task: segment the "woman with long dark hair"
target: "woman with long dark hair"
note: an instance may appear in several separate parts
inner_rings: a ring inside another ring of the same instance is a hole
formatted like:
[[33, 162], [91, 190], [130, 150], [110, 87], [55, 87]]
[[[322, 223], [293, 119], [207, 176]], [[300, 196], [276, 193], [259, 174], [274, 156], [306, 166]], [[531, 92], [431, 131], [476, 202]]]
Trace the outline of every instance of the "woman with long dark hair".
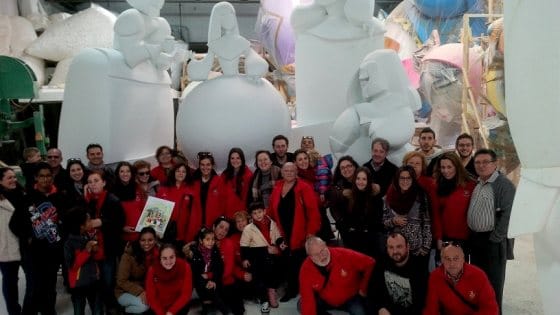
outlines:
[[356, 171], [359, 167], [358, 163], [350, 156], [346, 155], [339, 159], [335, 168], [333, 178], [333, 184], [328, 193], [328, 201], [330, 212], [337, 225], [337, 229], [340, 229], [339, 222], [346, 210], [346, 198], [350, 197], [352, 186], [352, 180]]
[[280, 179], [281, 177], [280, 167], [273, 165], [271, 154], [268, 150], [261, 150], [256, 152], [255, 159], [255, 171], [250, 182], [250, 188], [246, 206], [247, 206], [253, 202], [260, 201], [268, 208], [269, 204], [270, 196], [276, 180]]
[[115, 294], [120, 305], [124, 307], [126, 313], [133, 314], [141, 314], [145, 312], [149, 309], [144, 285], [146, 272], [152, 266], [158, 263], [159, 257], [159, 249], [155, 230], [151, 227], [145, 227], [140, 231], [138, 240], [131, 242], [123, 254], [119, 263], [116, 282]]
[[116, 179], [111, 191], [120, 201], [125, 201], [134, 200], [136, 196], [136, 184], [134, 179], [135, 175], [135, 170], [130, 163], [125, 161], [122, 161], [117, 164], [115, 171]]
[[85, 205], [84, 192], [84, 188], [87, 184], [87, 179], [89, 172], [85, 166], [80, 159], [72, 158], [67, 160], [67, 165], [66, 170], [68, 171], [69, 179], [67, 182], [68, 186], [64, 188], [65, 193], [68, 198], [69, 206], [70, 207], [81, 205]]
[[441, 249], [443, 241], [454, 241], [460, 243], [468, 256], [469, 251], [467, 242], [469, 238], [469, 229], [467, 223], [467, 213], [472, 193], [476, 184], [469, 176], [458, 156], [453, 152], [447, 152], [442, 154], [436, 163], [434, 171], [434, 177], [436, 181], [436, 198], [433, 208], [433, 228], [434, 238], [437, 242], [437, 249]]
[[346, 210], [339, 222], [340, 230], [344, 246], [371, 256], [377, 259], [383, 255], [384, 251], [383, 223], [382, 222], [383, 210], [376, 198], [372, 187], [373, 179], [369, 170], [365, 167], [359, 167], [355, 172], [351, 192], [347, 198], [347, 203]]
[[221, 175], [223, 186], [223, 192], [225, 200], [225, 213], [228, 218], [233, 218], [233, 214], [238, 211], [246, 209], [246, 204], [251, 178], [253, 174], [247, 165], [246, 165], [244, 152], [239, 148], [236, 147], [231, 149], [228, 155], [228, 160], [226, 168]]
[[25, 205], [24, 194], [23, 188], [18, 184], [15, 172], [11, 168], [3, 167], [0, 170], [0, 270], [2, 274], [2, 291], [6, 305], [8, 315], [20, 315], [21, 311], [21, 306], [19, 303], [18, 276], [21, 260], [19, 241], [18, 237], [10, 230], [9, 223], [16, 209], [23, 210]]
[[193, 190], [195, 201], [191, 212], [191, 216], [189, 220], [187, 231], [187, 240], [190, 241], [194, 240], [198, 232], [203, 227], [210, 228], [215, 219], [224, 214], [224, 200], [222, 191], [223, 187], [221, 177], [217, 175], [215, 168], [215, 161], [213, 155], [209, 152], [198, 152], [199, 167], [195, 172], [194, 177]]
[[183, 163], [178, 163], [173, 166], [166, 183], [159, 188], [157, 195], [160, 198], [174, 202], [174, 208], [170, 220], [163, 238], [166, 242], [175, 243], [179, 242], [180, 247], [188, 241], [187, 232], [187, 227], [191, 213], [194, 194], [191, 188], [192, 176], [187, 165]]

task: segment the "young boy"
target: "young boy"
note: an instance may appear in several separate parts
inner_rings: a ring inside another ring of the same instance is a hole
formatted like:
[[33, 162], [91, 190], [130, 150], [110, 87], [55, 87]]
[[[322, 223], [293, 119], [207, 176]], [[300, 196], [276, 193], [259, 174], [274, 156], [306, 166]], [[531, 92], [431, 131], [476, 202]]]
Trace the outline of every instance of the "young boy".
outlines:
[[250, 268], [258, 294], [261, 299], [261, 312], [269, 312], [269, 307], [277, 308], [278, 304], [276, 294], [276, 289], [279, 281], [278, 276], [279, 272], [276, 269], [279, 252], [287, 247], [277, 225], [270, 217], [266, 215], [266, 210], [262, 202], [255, 202], [249, 205], [249, 211], [252, 218], [252, 223], [248, 224], [243, 230], [242, 235], [240, 240], [241, 252], [244, 267]]
[[100, 315], [103, 313], [102, 306], [103, 305], [100, 298], [99, 273], [98, 261], [104, 258], [103, 252], [98, 248], [98, 244], [94, 237], [90, 232], [92, 229], [91, 219], [86, 209], [77, 207], [70, 210], [65, 217], [65, 224], [69, 232], [69, 236], [64, 245], [64, 255], [66, 264], [68, 267], [68, 277], [71, 296], [75, 315], [83, 315], [85, 312], [86, 299], [89, 304], [92, 315]]
[[24, 186], [28, 192], [32, 189], [35, 182], [35, 178], [34, 177], [36, 172], [36, 168], [39, 162], [41, 162], [42, 158], [40, 154], [40, 150], [36, 147], [28, 147], [23, 150], [23, 156], [24, 162], [20, 165], [23, 175], [25, 179], [25, 184]]

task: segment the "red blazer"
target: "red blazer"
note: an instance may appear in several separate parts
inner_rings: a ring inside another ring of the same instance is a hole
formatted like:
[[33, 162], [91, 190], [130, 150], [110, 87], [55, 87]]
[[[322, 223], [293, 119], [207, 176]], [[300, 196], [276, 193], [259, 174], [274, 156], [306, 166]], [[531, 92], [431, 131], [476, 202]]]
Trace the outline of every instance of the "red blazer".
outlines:
[[174, 186], [160, 186], [156, 196], [159, 198], [171, 201], [175, 203], [170, 221], [176, 222], [177, 226], [177, 240], [188, 241], [187, 230], [189, 221], [191, 214], [193, 202], [194, 194], [191, 187], [183, 183], [180, 187]]
[[239, 197], [236, 193], [236, 186], [237, 180], [235, 177], [229, 180], [226, 179], [225, 173], [222, 173], [221, 176], [223, 186], [222, 190], [225, 199], [224, 203], [225, 209], [224, 207], [225, 215], [229, 218], [233, 218], [233, 214], [238, 211], [247, 209], [247, 200], [248, 194], [250, 187], [251, 179], [253, 174], [249, 168], [245, 165], [245, 170], [242, 178], [241, 185], [241, 194]]
[[464, 265], [464, 272], [460, 280], [455, 285], [455, 289], [467, 300], [473, 304], [478, 306], [479, 310], [475, 312], [460, 299], [451, 289], [446, 282], [450, 281], [446, 275], [443, 266], [439, 267], [432, 272], [429, 279], [426, 303], [422, 314], [426, 315], [499, 315], [499, 309], [496, 300], [494, 291], [485, 273], [479, 268], [466, 263]]
[[467, 223], [467, 213], [473, 190], [477, 184], [473, 181], [467, 181], [465, 187], [459, 186], [448, 196], [436, 196], [435, 204], [433, 206], [433, 214], [432, 221], [434, 240], [440, 240], [444, 238], [449, 238], [463, 240], [468, 240], [470, 232]]
[[[298, 179], [294, 187], [295, 199], [295, 208], [291, 239], [288, 244], [291, 249], [304, 249], [306, 237], [309, 235], [314, 235], [320, 230], [321, 224], [321, 218], [319, 210], [317, 197], [314, 191], [313, 187], [301, 180]], [[278, 206], [281, 198], [282, 188], [285, 180], [278, 180], [273, 189], [270, 199], [270, 217], [277, 223], [282, 235], [286, 235], [282, 226], [278, 210]]]
[[192, 292], [192, 272], [189, 264], [184, 260], [177, 258], [175, 267], [168, 272], [172, 273], [171, 278], [161, 265], [150, 267], [146, 275], [145, 290], [148, 304], [151, 310], [157, 315], [166, 315], [166, 311], [175, 314], [187, 305], [191, 298]]
[[[245, 281], [244, 278], [245, 274], [247, 271], [242, 265], [242, 260], [240, 247], [240, 243], [241, 233], [235, 232], [233, 234], [228, 237], [233, 245], [234, 246], [235, 254], [234, 276], [235, 278], [240, 280]], [[231, 228], [236, 228], [232, 226]]]
[[329, 248], [331, 256], [331, 261], [327, 267], [329, 274], [328, 281], [326, 284], [327, 279], [309, 257], [307, 257], [301, 267], [299, 275], [301, 302], [301, 315], [313, 315], [317, 314], [316, 305], [316, 296], [318, 296], [324, 301], [332, 306], [337, 307], [342, 305], [360, 292], [367, 293], [368, 286], [371, 275], [375, 265], [375, 260], [368, 256], [352, 250], [344, 248]]
[[[194, 200], [193, 201], [191, 214], [187, 229], [187, 237], [186, 241], [189, 242], [195, 240], [196, 235], [203, 225], [208, 228], [211, 227], [215, 219], [224, 214], [224, 200], [222, 190], [223, 185], [220, 176], [214, 175], [210, 181], [206, 203], [206, 209], [203, 209], [200, 201], [201, 187], [201, 180], [199, 179], [194, 182], [192, 186], [193, 196]], [[205, 222], [202, 222], [202, 214], [204, 210], [206, 215]]]

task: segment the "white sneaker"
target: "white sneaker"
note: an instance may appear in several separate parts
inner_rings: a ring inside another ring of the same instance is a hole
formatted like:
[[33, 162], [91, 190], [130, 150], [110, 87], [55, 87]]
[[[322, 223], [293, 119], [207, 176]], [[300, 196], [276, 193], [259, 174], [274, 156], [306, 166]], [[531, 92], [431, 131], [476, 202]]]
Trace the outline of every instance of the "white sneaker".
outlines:
[[261, 305], [261, 313], [270, 313], [270, 311], [269, 302], [263, 302]]

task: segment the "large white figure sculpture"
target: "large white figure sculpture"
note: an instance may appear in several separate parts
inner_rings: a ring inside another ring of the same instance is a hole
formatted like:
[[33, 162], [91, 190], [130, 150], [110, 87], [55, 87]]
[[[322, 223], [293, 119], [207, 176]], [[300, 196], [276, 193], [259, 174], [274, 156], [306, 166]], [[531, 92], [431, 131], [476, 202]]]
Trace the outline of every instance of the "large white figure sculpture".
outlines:
[[[270, 141], [276, 134], [290, 134], [290, 121], [287, 107], [278, 91], [267, 81], [260, 76], [266, 72], [267, 63], [249, 47], [249, 42], [239, 34], [235, 12], [231, 3], [221, 2], [215, 5], [211, 14], [208, 41], [209, 52], [202, 61], [192, 60], [188, 66], [188, 72], [191, 79], [205, 80], [187, 93], [181, 102], [177, 116], [177, 134], [178, 144], [190, 160], [196, 160], [197, 151], [211, 151], [220, 170], [226, 167], [228, 150], [232, 147], [241, 145], [249, 165], [253, 159], [254, 153], [260, 149], [270, 147]], [[215, 56], [217, 58], [223, 71], [223, 75], [206, 81]], [[239, 74], [239, 58], [245, 56], [245, 75]]]
[[190, 79], [194, 81], [206, 80], [215, 56], [219, 62], [224, 75], [235, 75], [239, 74], [239, 59], [243, 54], [245, 57], [245, 72], [247, 75], [260, 77], [266, 73], [268, 66], [265, 60], [258, 55], [250, 46], [250, 42], [239, 34], [239, 30], [234, 7], [229, 2], [220, 2], [213, 7], [210, 19], [208, 38], [208, 54], [200, 61], [192, 59], [188, 66], [188, 71]]
[[391, 145], [391, 155], [397, 160], [406, 152], [410, 150], [406, 145], [414, 133], [414, 121], [413, 112], [419, 109], [421, 105], [420, 98], [416, 91], [410, 84], [396, 52], [388, 49], [382, 49], [368, 54], [360, 66], [358, 71], [359, 91], [351, 90], [350, 98], [353, 105], [345, 110], [337, 119], [333, 126], [330, 141], [331, 150], [337, 158], [346, 154], [350, 154], [358, 160], [362, 161], [371, 158], [370, 148], [372, 139], [379, 137], [386, 139]]
[[164, 0], [127, 0], [133, 9], [126, 10], [118, 17], [115, 27], [114, 49], [85, 49], [73, 59], [67, 78], [59, 131], [59, 147], [70, 156], [79, 156], [85, 154], [85, 146], [92, 142], [100, 143], [105, 149], [105, 163], [111, 163], [119, 161], [146, 158], [153, 156], [154, 148], [163, 145], [173, 145], [173, 108], [169, 74], [165, 71], [171, 61], [174, 47], [169, 25], [165, 19], [158, 17]]
[[365, 56], [374, 50], [383, 48], [383, 39], [384, 27], [378, 20], [373, 18], [374, 0], [316, 0], [309, 5], [296, 7], [292, 13], [291, 21], [296, 37], [296, 74], [297, 118], [299, 127], [318, 123], [334, 121], [344, 110], [347, 106], [346, 102], [347, 86], [359, 65]]
[[558, 244], [560, 237], [560, 160], [559, 140], [560, 128], [558, 121], [560, 115], [560, 69], [558, 65], [560, 53], [560, 42], [551, 40], [560, 24], [557, 14], [560, 10], [560, 3], [555, 0], [547, 0], [532, 2], [520, 0], [504, 0], [505, 35], [507, 51], [505, 55], [507, 115], [511, 131], [522, 166], [520, 182], [515, 197], [509, 231], [511, 237], [533, 232], [536, 260], [544, 312], [547, 315], [557, 315], [560, 309], [560, 300], [557, 295], [560, 290], [560, 248]]

